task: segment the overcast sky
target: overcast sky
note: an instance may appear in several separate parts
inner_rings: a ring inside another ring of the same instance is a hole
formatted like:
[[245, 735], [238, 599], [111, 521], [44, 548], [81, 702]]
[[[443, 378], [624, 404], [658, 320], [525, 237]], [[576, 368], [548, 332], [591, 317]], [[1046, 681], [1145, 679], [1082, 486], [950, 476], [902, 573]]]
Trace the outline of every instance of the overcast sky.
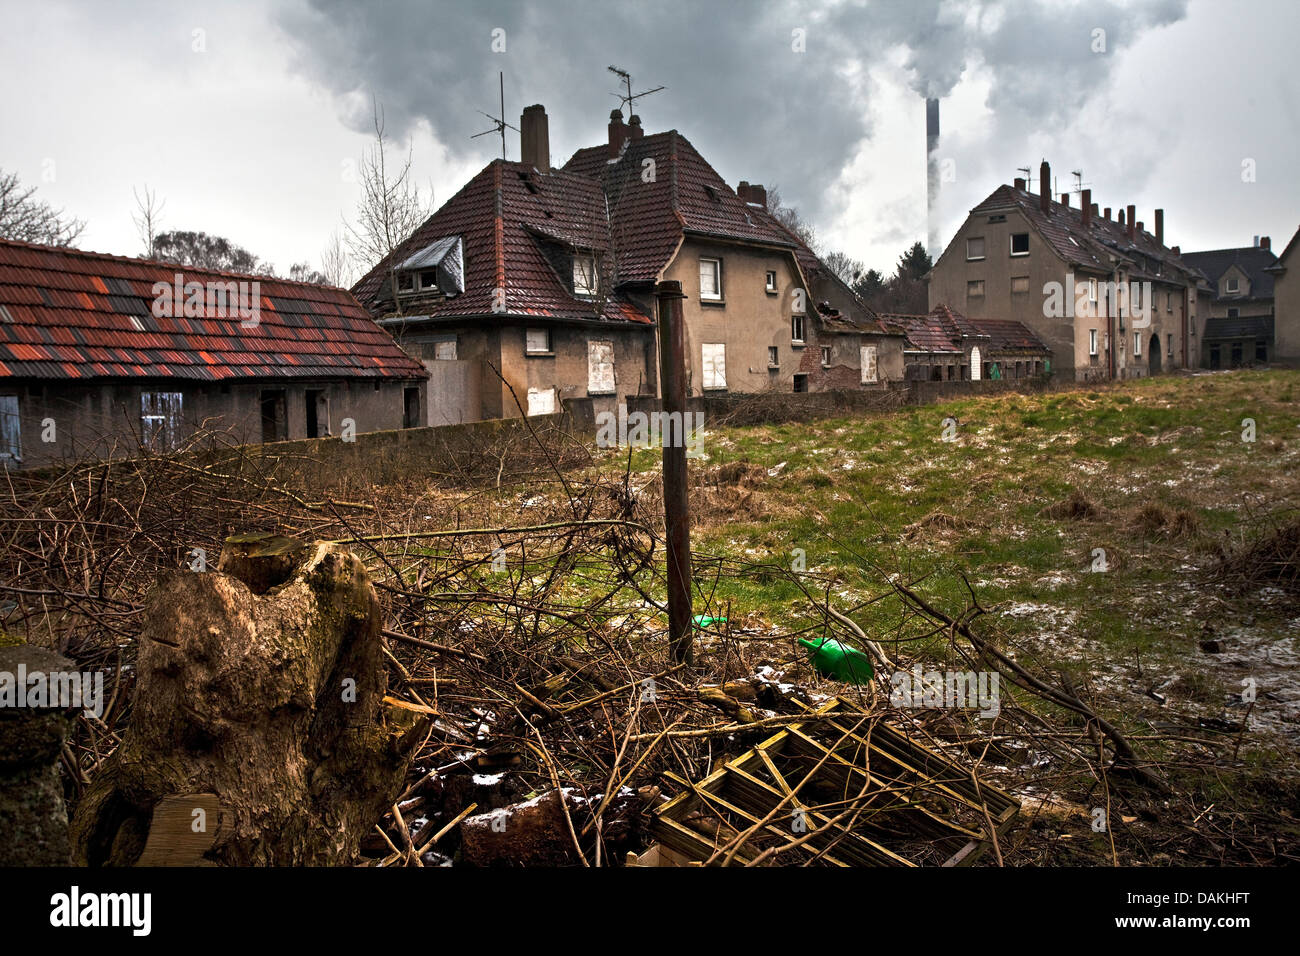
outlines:
[[[1271, 235], [1278, 250], [1300, 225], [1300, 85], [1295, 67], [1300, 8], [1293, 0], [1084, 0], [1080, 2], [885, 0], [868, 3], [707, 0], [605, 0], [601, 2], [408, 0], [282, 0], [93, 2], [1, 0], [4, 95], [0, 99], [0, 168], [16, 172], [47, 200], [88, 221], [80, 247], [132, 256], [142, 250], [132, 220], [133, 188], [149, 185], [165, 200], [162, 228], [200, 230], [228, 237], [285, 270], [293, 261], [317, 262], [330, 234], [354, 210], [358, 189], [352, 174], [368, 140], [372, 97], [383, 105], [391, 137], [412, 148], [417, 179], [440, 205], [501, 150], [496, 136], [475, 137], [498, 107], [498, 71], [504, 74], [507, 119], [516, 126], [523, 106], [540, 101], [549, 113], [552, 162], [561, 165], [576, 149], [601, 142], [620, 81], [606, 70], [611, 63], [632, 72], [636, 88], [668, 87], [637, 104], [647, 133], [677, 128], [733, 186], [741, 179], [774, 185], [815, 224], [822, 242], [888, 274], [903, 247], [926, 236], [924, 93], [942, 96], [942, 157], [953, 178], [944, 184], [942, 236], [950, 239], [968, 209], [1023, 167], [1051, 161], [1059, 193], [1073, 188], [1076, 168], [1101, 206], [1135, 204], [1150, 229], [1155, 207], [1165, 208], [1167, 241], [1189, 250], [1250, 244], [1254, 235]], [[519, 157], [518, 133], [507, 134], [508, 158]]]

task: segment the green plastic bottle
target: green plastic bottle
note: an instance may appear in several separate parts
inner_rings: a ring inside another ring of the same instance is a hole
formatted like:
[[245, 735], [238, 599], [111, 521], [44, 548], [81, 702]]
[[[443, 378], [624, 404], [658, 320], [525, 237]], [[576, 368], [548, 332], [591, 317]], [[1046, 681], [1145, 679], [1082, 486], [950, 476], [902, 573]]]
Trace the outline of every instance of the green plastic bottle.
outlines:
[[693, 622], [696, 627], [702, 629], [709, 627], [715, 624], [723, 624], [727, 623], [727, 618], [723, 617], [716, 617], [704, 615], [697, 615], [693, 617]]
[[852, 684], [863, 684], [869, 682], [875, 674], [870, 659], [863, 653], [832, 638], [813, 640], [798, 638], [799, 643], [808, 648], [810, 653], [810, 661], [816, 670], [824, 676]]

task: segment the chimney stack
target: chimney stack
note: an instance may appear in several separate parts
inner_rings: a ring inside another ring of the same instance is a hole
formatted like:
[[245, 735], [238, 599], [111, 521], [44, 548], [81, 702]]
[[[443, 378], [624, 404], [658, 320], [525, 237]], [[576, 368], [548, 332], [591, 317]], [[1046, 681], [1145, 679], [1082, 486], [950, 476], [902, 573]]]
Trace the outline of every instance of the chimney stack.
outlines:
[[611, 110], [608, 128], [608, 159], [615, 159], [619, 157], [624, 143], [628, 137], [628, 127], [624, 124], [622, 114], [620, 109]]
[[1104, 218], [1109, 221], [1112, 217], [1112, 207], [1105, 207], [1104, 212]]
[[1019, 191], [1024, 191], [1026, 187], [1026, 180], [1021, 177], [1016, 177], [1014, 180], [1014, 188]]
[[544, 107], [540, 103], [524, 108], [520, 119], [521, 161], [526, 165], [532, 166], [541, 174], [549, 174], [549, 143], [548, 120]]
[[1083, 189], [1081, 195], [1081, 214], [1083, 227], [1086, 229], [1090, 227], [1092, 219], [1096, 216], [1097, 212], [1096, 206], [1091, 201], [1091, 189]]
[[1180, 256], [1181, 254], [1180, 246], [1176, 245], [1171, 248], [1172, 253], [1176, 256]]
[[1070, 205], [1070, 193], [1061, 193], [1061, 204], [1068, 208]]
[[1262, 236], [1260, 240], [1260, 248], [1267, 251], [1271, 249], [1271, 241], [1270, 237], [1266, 236]]
[[1163, 209], [1155, 209], [1155, 238], [1158, 245], [1164, 246], [1164, 213]]
[[1125, 212], [1122, 208], [1118, 210], [1118, 225], [1125, 226], [1126, 222], [1125, 217]]
[[1256, 234], [1253, 239], [1253, 247], [1258, 248], [1260, 244], [1260, 237]]
[[629, 124], [629, 130], [630, 138], [634, 140], [639, 139], [643, 136], [643, 131], [639, 115], [634, 114], [630, 117]]
[[762, 206], [766, 211], [767, 205], [767, 200], [765, 187], [760, 184], [751, 184], [750, 189], [750, 197], [749, 202]]
[[1135, 205], [1129, 204], [1127, 207], [1127, 235], [1131, 241], [1135, 236], [1136, 221], [1135, 217], [1136, 209]]
[[1046, 215], [1050, 209], [1050, 164], [1044, 159], [1040, 165], [1040, 209]]

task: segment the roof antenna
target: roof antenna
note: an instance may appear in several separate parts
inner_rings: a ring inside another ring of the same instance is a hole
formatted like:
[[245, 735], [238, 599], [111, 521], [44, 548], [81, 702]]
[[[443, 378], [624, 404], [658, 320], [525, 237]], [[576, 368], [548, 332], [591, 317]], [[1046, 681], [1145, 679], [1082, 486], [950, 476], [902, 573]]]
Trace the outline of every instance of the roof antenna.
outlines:
[[624, 81], [627, 91], [626, 95], [619, 93], [610, 94], [620, 98], [620, 108], [627, 106], [630, 117], [634, 111], [634, 103], [637, 99], [665, 89], [666, 87], [660, 86], [633, 95], [632, 88], [632, 78], [630, 73], [612, 65], [607, 70], [617, 75]]
[[1075, 179], [1075, 186], [1072, 192], [1077, 193], [1082, 193], [1084, 186], [1091, 186], [1091, 183], [1085, 183], [1082, 178], [1083, 174], [1082, 168], [1071, 171]]
[[1026, 183], [1027, 192], [1028, 191], [1032, 192], [1032, 189], [1029, 189], [1032, 183], [1030, 177], [1031, 167], [1017, 167], [1017, 171], [1021, 172]]
[[500, 117], [493, 116], [482, 111], [478, 111], [494, 123], [494, 128], [473, 135], [469, 138], [475, 138], [493, 133], [500, 133], [502, 149], [502, 159], [506, 160], [506, 143], [505, 132], [506, 128], [520, 132], [517, 128], [504, 121], [504, 96], [503, 73], [499, 73], [500, 93], [500, 107], [501, 113]]

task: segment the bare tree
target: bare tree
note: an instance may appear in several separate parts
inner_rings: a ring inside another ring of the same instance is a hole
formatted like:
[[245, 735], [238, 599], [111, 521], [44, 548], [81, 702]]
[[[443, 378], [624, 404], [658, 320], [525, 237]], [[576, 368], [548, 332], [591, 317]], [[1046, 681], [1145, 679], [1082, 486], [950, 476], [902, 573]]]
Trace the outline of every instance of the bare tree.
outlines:
[[35, 198], [36, 187], [24, 187], [17, 174], [0, 171], [0, 238], [58, 246], [68, 246], [84, 231], [85, 221], [65, 216], [62, 210], [57, 210], [45, 202]]
[[853, 287], [866, 270], [865, 265], [860, 260], [854, 259], [844, 253], [837, 251], [831, 251], [821, 256], [822, 263], [848, 286]]
[[[362, 159], [360, 169], [362, 196], [358, 203], [356, 225], [346, 223], [348, 244], [355, 258], [364, 264], [387, 261], [390, 275], [395, 271], [394, 251], [428, 218], [431, 209], [421, 199], [411, 176], [413, 148], [409, 147], [405, 162], [390, 171], [383, 108], [376, 103], [374, 109], [375, 141]], [[400, 300], [394, 294], [394, 299], [400, 312]]]
[[143, 257], [149, 259], [156, 259], [156, 240], [161, 220], [161, 214], [166, 202], [160, 201], [147, 183], [143, 188], [143, 195], [133, 187], [133, 194], [135, 198], [137, 211], [133, 215], [133, 221], [144, 248]]
[[331, 233], [328, 243], [321, 254], [321, 272], [328, 284], [341, 288], [348, 288], [351, 284], [353, 272], [352, 260], [342, 234], [338, 229]]
[[815, 254], [820, 253], [820, 244], [813, 224], [805, 220], [796, 207], [784, 205], [778, 184], [773, 184], [767, 191], [767, 206], [769, 213], [794, 234]]

